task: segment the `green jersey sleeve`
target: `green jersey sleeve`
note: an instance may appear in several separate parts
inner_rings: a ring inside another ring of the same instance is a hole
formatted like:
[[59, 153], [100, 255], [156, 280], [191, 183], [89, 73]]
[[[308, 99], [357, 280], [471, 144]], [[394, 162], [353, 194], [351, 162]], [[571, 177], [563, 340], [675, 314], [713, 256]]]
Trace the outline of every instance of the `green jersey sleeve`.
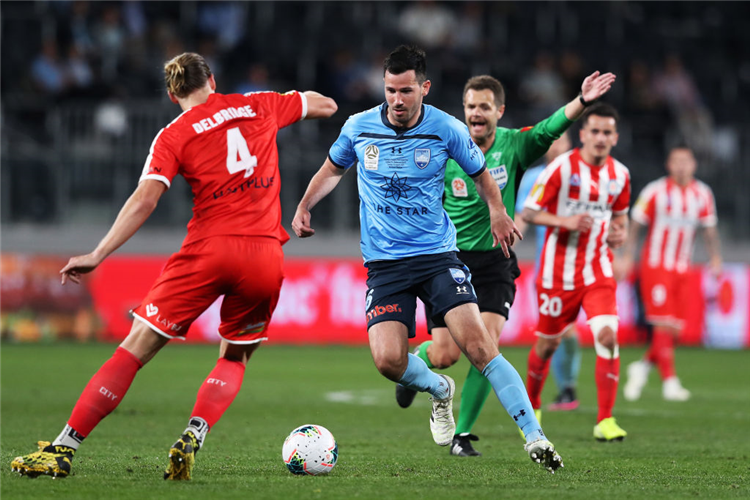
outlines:
[[554, 141], [558, 139], [570, 126], [573, 122], [566, 117], [564, 111], [565, 107], [562, 107], [549, 117], [541, 121], [532, 127], [526, 127], [519, 129], [517, 134], [515, 134], [515, 144], [519, 157], [521, 167], [525, 170], [527, 168], [543, 155], [544, 155]]

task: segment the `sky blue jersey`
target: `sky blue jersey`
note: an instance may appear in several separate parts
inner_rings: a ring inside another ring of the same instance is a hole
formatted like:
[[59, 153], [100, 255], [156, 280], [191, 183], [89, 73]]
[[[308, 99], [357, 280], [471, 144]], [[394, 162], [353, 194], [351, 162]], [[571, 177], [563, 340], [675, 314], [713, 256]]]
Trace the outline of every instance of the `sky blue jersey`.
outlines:
[[[524, 204], [538, 177], [547, 165], [541, 165], [527, 170], [524, 175], [519, 186], [516, 201], [516, 214], [520, 214], [523, 210]], [[545, 235], [547, 227], [540, 225], [535, 225], [536, 237], [536, 247], [535, 266], [538, 266], [542, 250], [544, 245]]]
[[456, 251], [456, 230], [442, 206], [445, 166], [448, 159], [454, 159], [469, 176], [476, 177], [486, 168], [484, 155], [471, 139], [466, 125], [448, 114], [430, 105], [422, 105], [419, 121], [411, 128], [398, 128], [387, 120], [387, 102], [379, 106], [351, 116], [344, 125], [338, 138], [329, 151], [329, 160], [338, 167], [346, 169], [357, 164], [358, 185], [360, 204], [361, 250], [365, 263], [375, 260], [394, 260], [414, 256]]

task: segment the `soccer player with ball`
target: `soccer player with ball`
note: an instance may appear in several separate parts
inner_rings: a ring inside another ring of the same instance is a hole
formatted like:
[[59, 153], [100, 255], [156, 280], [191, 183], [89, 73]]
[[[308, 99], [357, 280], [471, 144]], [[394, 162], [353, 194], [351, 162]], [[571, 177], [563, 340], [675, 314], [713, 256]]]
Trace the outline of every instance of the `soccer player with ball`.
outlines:
[[526, 439], [525, 449], [533, 460], [552, 472], [562, 466], [562, 460], [544, 434], [535, 416], [518, 372], [498, 351], [497, 345], [483, 323], [468, 268], [456, 256], [456, 229], [442, 206], [446, 163], [451, 157], [473, 182], [480, 197], [489, 207], [489, 225], [493, 247], [499, 243], [506, 258], [510, 258], [510, 247], [520, 233], [506, 211], [498, 185], [486, 167], [486, 160], [463, 123], [422, 101], [429, 92], [431, 83], [426, 77], [426, 55], [416, 47], [400, 46], [387, 57], [384, 64], [385, 104], [351, 116], [345, 124], [326, 161], [312, 179], [291, 224], [298, 237], [313, 236], [310, 210], [336, 186], [349, 168], [357, 164], [360, 205], [361, 247], [368, 273], [365, 307], [371, 351], [376, 365], [382, 375], [412, 390], [432, 394], [433, 404], [430, 425], [434, 441], [441, 446], [451, 445], [455, 432], [452, 404], [455, 391], [453, 379], [432, 372], [421, 358], [408, 352], [408, 338], [415, 335], [416, 297], [430, 307], [435, 317], [445, 321], [451, 336], [479, 372], [488, 379], [503, 406], [520, 428]]
[[267, 340], [266, 330], [278, 300], [283, 277], [283, 245], [289, 238], [281, 225], [280, 186], [276, 137], [278, 130], [306, 118], [330, 117], [338, 108], [333, 100], [314, 92], [258, 93], [223, 95], [215, 92], [216, 80], [202, 56], [187, 52], [167, 62], [164, 68], [168, 97], [184, 111], [157, 134], [153, 142], [137, 189], [124, 205], [109, 232], [92, 253], [71, 258], [61, 272], [63, 285], [69, 280], [79, 284], [81, 275], [93, 271], [105, 258], [127, 241], [145, 222], [177, 174], [184, 175], [194, 194], [194, 216], [188, 225], [188, 234], [179, 252], [173, 255], [141, 304], [133, 312], [135, 319], [130, 334], [87, 384], [61, 434], [52, 443], [39, 441], [39, 451], [12, 460], [11, 468], [22, 475], [67, 477], [77, 448], [103, 419], [121, 403], [138, 371], [172, 339], [184, 339], [192, 322], [220, 296], [224, 295], [219, 332], [222, 338], [217, 364], [201, 386], [187, 428], [169, 451], [169, 464], [164, 477], [171, 480], [190, 480], [196, 452], [202, 448], [207, 434], [231, 404], [241, 387], [247, 362], [262, 341]]

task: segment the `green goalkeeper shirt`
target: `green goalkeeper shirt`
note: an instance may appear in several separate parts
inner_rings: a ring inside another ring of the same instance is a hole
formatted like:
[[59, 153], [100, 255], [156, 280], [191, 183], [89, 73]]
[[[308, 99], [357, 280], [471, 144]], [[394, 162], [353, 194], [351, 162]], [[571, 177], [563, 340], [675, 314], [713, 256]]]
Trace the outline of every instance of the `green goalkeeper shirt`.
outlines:
[[[487, 168], [501, 190], [503, 202], [509, 215], [512, 219], [515, 213], [516, 195], [523, 173], [519, 169], [524, 171], [547, 151], [552, 143], [564, 133], [572, 123], [565, 115], [563, 107], [544, 120], [531, 127], [526, 127], [519, 129], [497, 128], [494, 142], [491, 147], [485, 154]], [[490, 217], [488, 207], [478, 194], [474, 183], [455, 161], [451, 160], [446, 163], [444, 208], [457, 229], [457, 247], [462, 251], [492, 251], [493, 238], [490, 229]]]

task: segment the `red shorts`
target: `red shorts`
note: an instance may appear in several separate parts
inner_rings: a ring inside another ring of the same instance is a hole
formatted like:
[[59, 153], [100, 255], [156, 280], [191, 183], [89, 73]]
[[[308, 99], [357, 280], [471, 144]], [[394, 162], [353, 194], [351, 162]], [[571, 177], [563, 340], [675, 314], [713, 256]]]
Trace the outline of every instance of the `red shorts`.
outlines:
[[132, 312], [136, 318], [146, 323], [161, 335], [171, 338], [183, 338], [193, 322], [220, 296], [225, 295], [220, 313], [221, 319], [219, 333], [224, 340], [236, 344], [251, 344], [267, 339], [265, 332], [278, 301], [283, 277], [283, 253], [279, 241], [270, 238], [237, 236], [223, 236], [203, 239], [187, 245], [171, 257], [141, 304]]
[[607, 279], [582, 288], [566, 291], [559, 289], [538, 289], [539, 321], [536, 334], [542, 337], [553, 338], [562, 335], [571, 324], [575, 323], [581, 307], [583, 307], [589, 321], [596, 316], [607, 315], [617, 315], [616, 290], [616, 282], [612, 279]]
[[687, 301], [687, 274], [674, 271], [668, 271], [661, 268], [652, 268], [642, 267], [640, 274], [640, 283], [641, 297], [644, 305], [645, 317], [649, 324], [663, 326], [669, 326], [680, 329], [683, 325], [684, 307]]

